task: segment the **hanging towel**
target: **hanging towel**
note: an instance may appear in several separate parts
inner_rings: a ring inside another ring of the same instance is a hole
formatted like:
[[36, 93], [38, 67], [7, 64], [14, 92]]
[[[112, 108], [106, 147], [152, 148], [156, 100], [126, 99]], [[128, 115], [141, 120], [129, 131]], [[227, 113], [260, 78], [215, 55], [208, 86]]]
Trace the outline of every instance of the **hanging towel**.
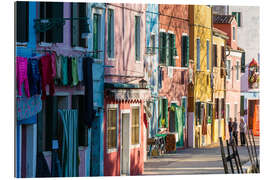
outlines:
[[62, 85], [64, 86], [68, 85], [68, 64], [67, 64], [68, 62], [67, 57], [62, 56], [61, 59], [61, 75]]
[[64, 57], [60, 56], [56, 56], [56, 77], [59, 81], [61, 78], [61, 59]]
[[55, 77], [56, 75], [56, 57], [55, 53], [53, 53], [51, 54], [51, 58], [52, 72], [52, 77]]
[[54, 86], [54, 82], [52, 74], [53, 73], [52, 69], [52, 65], [51, 60], [52, 62], [51, 55], [47, 54], [47, 55], [42, 57], [40, 61], [41, 61], [40, 66], [41, 72], [42, 90], [42, 100], [46, 99], [46, 86], [49, 85], [50, 96], [51, 95], [53, 95], [55, 91]]
[[203, 109], [203, 116], [202, 129], [202, 135], [207, 135], [207, 123], [206, 112], [204, 111], [206, 111], [204, 107]]
[[84, 82], [85, 88], [85, 102], [84, 117], [84, 121], [88, 128], [91, 128], [92, 124], [93, 119], [94, 121], [95, 114], [94, 116], [93, 105], [93, 84], [92, 71], [92, 67], [93, 59], [89, 57], [85, 57], [83, 61]]
[[18, 95], [21, 96], [22, 96], [22, 86], [24, 82], [25, 91], [28, 98], [29, 97], [30, 97], [29, 85], [27, 73], [27, 58], [21, 57], [16, 57], [16, 73], [17, 85]]
[[41, 77], [39, 67], [39, 59], [37, 58], [30, 58], [28, 61], [28, 75], [29, 83], [30, 95], [32, 96], [36, 95], [41, 94]]
[[72, 58], [70, 57], [68, 57], [68, 64], [67, 62], [68, 68], [68, 72], [67, 70], [68, 74], [68, 85], [71, 86], [72, 84]]
[[75, 86], [78, 84], [78, 78], [77, 63], [77, 58], [73, 57], [72, 60], [72, 85]]
[[83, 80], [83, 57], [79, 57], [77, 60], [77, 67], [78, 75], [78, 79], [81, 83]]
[[65, 109], [59, 109], [58, 111], [60, 114], [61, 119], [63, 123], [63, 130], [62, 151], [62, 161], [63, 173], [64, 177], [73, 177], [78, 176], [78, 169], [79, 163], [78, 158], [79, 154], [78, 149], [78, 114], [77, 110]]

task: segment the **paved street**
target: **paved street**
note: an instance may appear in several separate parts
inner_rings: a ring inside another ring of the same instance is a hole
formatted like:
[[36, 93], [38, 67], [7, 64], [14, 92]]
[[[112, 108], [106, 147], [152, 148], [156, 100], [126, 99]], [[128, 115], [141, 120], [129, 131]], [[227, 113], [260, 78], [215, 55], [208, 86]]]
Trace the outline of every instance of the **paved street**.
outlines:
[[[201, 174], [224, 174], [223, 164], [220, 153], [220, 147], [214, 147], [212, 148], [207, 148], [197, 149], [187, 148], [189, 149], [180, 150], [175, 154], [166, 154], [161, 157], [153, 158], [150, 159], [145, 162], [144, 175], [168, 175]], [[249, 160], [247, 148], [239, 146], [238, 148], [240, 159], [243, 164]], [[259, 153], [259, 140], [260, 139], [256, 138], [257, 152]], [[225, 149], [225, 153], [227, 154], [227, 149]]]

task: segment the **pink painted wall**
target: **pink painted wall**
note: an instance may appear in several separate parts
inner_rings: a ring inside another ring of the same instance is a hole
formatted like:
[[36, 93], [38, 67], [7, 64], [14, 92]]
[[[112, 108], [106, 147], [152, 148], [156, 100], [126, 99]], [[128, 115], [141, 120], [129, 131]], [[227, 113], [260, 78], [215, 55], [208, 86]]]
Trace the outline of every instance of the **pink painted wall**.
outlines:
[[[115, 49], [115, 56], [113, 60], [108, 60], [107, 51], [107, 32], [105, 38], [105, 65], [113, 66], [113, 68], [105, 68], [105, 82], [116, 82], [120, 83], [129, 82], [130, 78], [123, 77], [119, 77], [119, 75], [124, 76], [136, 76], [135, 80], [130, 83], [136, 83], [144, 77], [144, 61], [143, 56], [144, 58], [145, 42], [145, 13], [141, 13], [141, 25], [140, 23], [141, 29], [140, 34], [141, 38], [140, 49], [140, 61], [136, 63], [135, 56], [135, 15], [140, 15], [139, 11], [145, 11], [146, 5], [144, 4], [126, 4], [114, 3], [110, 6], [114, 9], [114, 16], [115, 22], [114, 27], [115, 37], [114, 41], [115, 41], [114, 45]], [[132, 8], [134, 10], [128, 10]], [[111, 76], [115, 74], [117, 76]]]
[[[228, 45], [233, 49], [237, 50], [238, 45], [237, 44], [237, 23], [235, 19], [235, 17], [232, 22], [230, 23], [232, 24], [214, 24], [214, 27], [219, 29], [227, 33], [227, 35], [229, 38], [227, 41], [227, 45]], [[235, 40], [233, 40], [233, 27], [235, 27]]]
[[[121, 131], [121, 110], [125, 110], [130, 109], [130, 124], [132, 118], [131, 107], [130, 105], [134, 103], [139, 103], [140, 105], [140, 115], [141, 119], [140, 124], [140, 138], [141, 136], [140, 143], [140, 147], [136, 148], [132, 148], [130, 145], [130, 175], [139, 175], [143, 173], [144, 165], [144, 144], [145, 142], [143, 130], [144, 123], [143, 122], [143, 112], [144, 114], [143, 105], [143, 101], [114, 101], [109, 99], [105, 99], [104, 105], [104, 109], [107, 109], [107, 104], [118, 104], [119, 109], [118, 110], [118, 136], [117, 138], [118, 142], [118, 147], [116, 152], [107, 152], [107, 138], [106, 140], [107, 134], [107, 123], [105, 120], [104, 127], [104, 176], [120, 176], [120, 163]], [[105, 118], [106, 120], [107, 116], [106, 110], [104, 113], [104, 120]], [[131, 138], [130, 136], [130, 140], [131, 142]]]

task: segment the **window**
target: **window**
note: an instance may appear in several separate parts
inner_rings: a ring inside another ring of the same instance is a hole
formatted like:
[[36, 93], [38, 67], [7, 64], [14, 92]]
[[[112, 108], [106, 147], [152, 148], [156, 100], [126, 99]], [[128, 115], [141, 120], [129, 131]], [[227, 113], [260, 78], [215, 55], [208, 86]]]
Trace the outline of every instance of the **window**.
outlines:
[[236, 17], [235, 18], [237, 22], [237, 26], [240, 27], [241, 27], [241, 12], [232, 12], [232, 15]]
[[206, 41], [207, 53], [207, 70], [209, 70], [209, 40]]
[[99, 58], [99, 53], [98, 53], [100, 46], [100, 31], [101, 33], [100, 25], [101, 15], [99, 14], [94, 14], [93, 17], [93, 51], [97, 52], [95, 53], [94, 53], [93, 57], [95, 58]]
[[235, 27], [233, 27], [233, 40], [235, 40]]
[[217, 67], [218, 67], [217, 56], [217, 45], [213, 45], [213, 49], [214, 53], [213, 51], [214, 55], [213, 53], [214, 57], [214, 66]]
[[[87, 48], [87, 43], [86, 39], [83, 39], [82, 36], [82, 29], [86, 22], [88, 21], [85, 19], [86, 20], [80, 19], [82, 20], [72, 20], [71, 22], [71, 26], [72, 46], [75, 47], [83, 47]], [[86, 3], [71, 3], [71, 14], [72, 18], [85, 18], [87, 17], [87, 8]]]
[[169, 43], [168, 41], [169, 47], [168, 51], [169, 57], [169, 64], [167, 65], [171, 66], [175, 66], [175, 61], [174, 56], [176, 56], [177, 52], [176, 54], [175, 41], [175, 34], [173, 34], [169, 33], [168, 35], [169, 39]]
[[160, 99], [159, 102], [159, 127], [161, 128], [165, 127], [166, 129], [168, 126], [168, 99]]
[[241, 96], [240, 103], [240, 115], [243, 116], [244, 116], [244, 96]]
[[155, 37], [155, 36], [153, 33], [150, 37], [150, 44], [151, 50], [150, 48], [151, 54], [155, 54], [155, 49], [156, 51], [155, 44], [155, 40], [156, 42]]
[[114, 10], [110, 9], [108, 9], [108, 15], [107, 19], [108, 23], [108, 29], [107, 34], [108, 32], [107, 36], [108, 38], [107, 47], [107, 53], [109, 58], [114, 58]]
[[28, 31], [29, 11], [29, 2], [22, 2], [18, 1], [20, 2], [16, 2], [16, 35], [16, 42], [28, 42]]
[[200, 39], [197, 39], [197, 65], [196, 63], [197, 67], [196, 65], [198, 71], [199, 69], [200, 71]]
[[215, 118], [218, 119], [219, 119], [219, 100], [217, 97], [215, 100]]
[[196, 107], [196, 125], [201, 125], [201, 119], [202, 121], [201, 114], [201, 102], [196, 102], [195, 107], [196, 105], [195, 109]]
[[231, 61], [229, 60], [227, 60], [227, 67], [226, 65], [227, 71], [227, 79], [229, 80], [231, 76]]
[[[40, 19], [62, 19], [63, 17], [63, 2], [40, 2]], [[39, 38], [40, 42], [55, 43], [62, 43], [63, 41], [63, 26], [61, 25], [59, 26], [55, 26], [49, 30], [45, 32], [41, 32]]]
[[117, 148], [117, 108], [110, 108], [108, 109], [107, 120], [107, 149], [110, 149]]
[[140, 16], [135, 16], [135, 55], [136, 57], [135, 56], [136, 61], [140, 61]]
[[139, 117], [139, 107], [135, 107], [137, 108], [132, 108], [132, 118], [131, 133], [131, 144], [134, 145], [135, 145], [140, 143], [139, 138], [140, 137], [139, 132], [140, 134], [139, 130], [140, 126]]
[[212, 104], [207, 104], [207, 110], [206, 108], [207, 114], [206, 112], [207, 116], [207, 120], [208, 124], [211, 124], [212, 122], [212, 115], [213, 109], [211, 108], [213, 108]]
[[221, 100], [221, 118], [225, 119], [225, 100], [223, 97]]
[[236, 79], [239, 80], [239, 62], [237, 61], [236, 69], [237, 73], [237, 75]]
[[241, 72], [244, 73], [245, 73], [245, 52], [242, 52], [241, 61]]
[[183, 35], [182, 36], [182, 62], [181, 60], [182, 64], [182, 67], [188, 67], [189, 63], [188, 65], [189, 61], [189, 36]]
[[227, 122], [229, 122], [230, 114], [230, 104], [226, 104], [226, 118]]
[[167, 43], [166, 38], [167, 40], [167, 34], [164, 32], [160, 32], [159, 35], [159, 63], [165, 65], [166, 63], [166, 49], [167, 49], [166, 47], [167, 45], [166, 41]]

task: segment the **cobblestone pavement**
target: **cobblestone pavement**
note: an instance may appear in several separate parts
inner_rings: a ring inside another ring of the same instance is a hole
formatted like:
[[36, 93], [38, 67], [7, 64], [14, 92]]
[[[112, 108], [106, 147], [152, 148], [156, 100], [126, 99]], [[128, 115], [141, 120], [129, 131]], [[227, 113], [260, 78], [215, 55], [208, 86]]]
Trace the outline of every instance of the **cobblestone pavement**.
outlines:
[[[191, 148], [180, 150], [173, 154], [165, 154], [160, 157], [154, 157], [147, 160], [144, 165], [144, 175], [168, 175], [205, 174], [224, 174], [223, 164], [221, 158], [220, 147], [211, 147], [207, 148], [195, 149]], [[238, 146], [239, 155], [242, 163], [243, 164], [249, 161], [248, 151], [245, 146]], [[257, 153], [259, 153], [259, 139], [257, 136], [255, 139]], [[227, 154], [227, 149], [225, 149], [225, 153]]]

